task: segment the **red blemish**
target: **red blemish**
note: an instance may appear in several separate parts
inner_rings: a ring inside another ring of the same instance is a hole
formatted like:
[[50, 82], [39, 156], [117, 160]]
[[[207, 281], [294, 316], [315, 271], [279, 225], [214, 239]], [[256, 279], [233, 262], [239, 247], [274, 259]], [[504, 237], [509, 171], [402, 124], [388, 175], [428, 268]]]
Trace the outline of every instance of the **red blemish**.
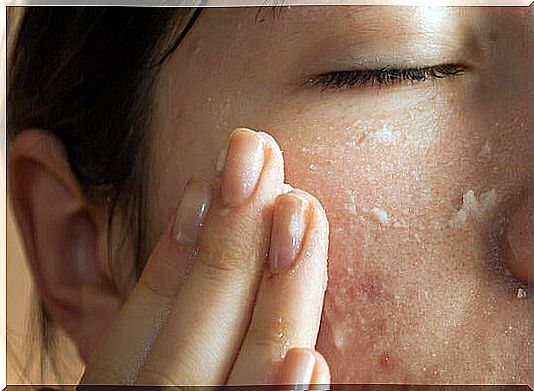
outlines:
[[382, 353], [380, 357], [380, 366], [385, 369], [391, 369], [391, 364], [392, 366], [391, 359], [389, 354], [390, 353], [386, 351]]
[[358, 279], [350, 289], [349, 295], [353, 298], [368, 301], [375, 301], [383, 299], [385, 295], [384, 292], [384, 288], [380, 278], [375, 275], [365, 274]]
[[364, 294], [371, 299], [374, 299], [379, 298], [383, 296], [383, 288], [381, 284], [378, 279], [374, 278], [363, 282], [360, 287], [362, 293]]

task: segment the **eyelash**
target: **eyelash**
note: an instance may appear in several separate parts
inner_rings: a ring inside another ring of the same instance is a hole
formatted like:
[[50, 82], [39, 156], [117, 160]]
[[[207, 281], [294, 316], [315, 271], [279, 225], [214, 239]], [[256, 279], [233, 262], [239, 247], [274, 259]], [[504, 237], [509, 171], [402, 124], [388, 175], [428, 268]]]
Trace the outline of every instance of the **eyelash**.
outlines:
[[355, 70], [335, 71], [322, 74], [308, 80], [307, 84], [313, 87], [318, 87], [322, 89], [347, 89], [353, 87], [366, 87], [389, 86], [400, 84], [420, 82], [428, 80], [446, 78], [460, 75], [465, 72], [465, 66], [454, 64], [442, 64], [435, 66], [429, 66], [403, 69], [387, 67], [364, 70]]

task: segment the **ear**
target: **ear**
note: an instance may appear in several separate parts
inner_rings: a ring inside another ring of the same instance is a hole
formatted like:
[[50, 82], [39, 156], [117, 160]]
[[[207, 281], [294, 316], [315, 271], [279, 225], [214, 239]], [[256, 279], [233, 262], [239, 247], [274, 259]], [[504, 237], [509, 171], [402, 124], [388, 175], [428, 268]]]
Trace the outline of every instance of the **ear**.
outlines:
[[13, 210], [17, 220], [25, 247], [28, 262], [41, 298], [52, 319], [68, 333], [77, 345], [82, 359], [87, 362], [90, 351], [120, 307], [120, 297], [114, 290], [105, 264], [107, 223], [105, 207], [90, 204], [71, 169], [62, 143], [51, 134], [39, 129], [24, 130], [10, 145], [8, 153], [10, 195], [13, 202]]

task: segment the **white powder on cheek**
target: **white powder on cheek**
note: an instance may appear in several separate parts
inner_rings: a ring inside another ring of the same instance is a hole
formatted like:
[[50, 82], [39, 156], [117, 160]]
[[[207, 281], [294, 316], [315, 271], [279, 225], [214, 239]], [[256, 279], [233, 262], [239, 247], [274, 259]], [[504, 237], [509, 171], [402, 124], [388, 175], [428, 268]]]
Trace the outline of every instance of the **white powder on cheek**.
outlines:
[[350, 214], [355, 215], [357, 211], [356, 206], [356, 198], [353, 190], [351, 189], [346, 189], [345, 192], [347, 196], [348, 199], [345, 203], [345, 208]]
[[382, 225], [387, 225], [388, 223], [388, 214], [385, 210], [375, 207], [373, 207], [370, 212]]
[[526, 299], [527, 297], [527, 292], [526, 290], [522, 288], [518, 288], [517, 293], [517, 298], [520, 299]]
[[491, 147], [488, 141], [487, 140], [477, 156], [478, 161], [482, 163], [488, 163], [491, 159]]
[[478, 201], [473, 190], [469, 190], [463, 194], [463, 200], [461, 208], [453, 214], [452, 218], [450, 219], [448, 223], [450, 227], [457, 227], [465, 224], [469, 217], [476, 219], [480, 219], [482, 216], [495, 207], [497, 199], [496, 191], [492, 187], [492, 189], [481, 194]]
[[335, 344], [338, 349], [341, 350], [344, 348], [345, 343], [344, 336], [340, 334], [338, 334], [335, 338]]
[[388, 126], [384, 124], [382, 128], [370, 134], [369, 139], [376, 142], [380, 143], [389, 144], [393, 144], [397, 143], [400, 139], [400, 131], [396, 130], [392, 131]]
[[398, 220], [394, 222], [393, 225], [394, 228], [407, 228], [410, 226], [403, 220]]
[[352, 265], [348, 265], [346, 270], [348, 275], [348, 276], [353, 277], [356, 275], [354, 267]]
[[345, 344], [345, 334], [344, 330], [347, 329], [347, 325], [343, 324], [334, 324], [336, 325], [332, 325], [332, 334], [336, 348], [341, 351], [344, 350]]

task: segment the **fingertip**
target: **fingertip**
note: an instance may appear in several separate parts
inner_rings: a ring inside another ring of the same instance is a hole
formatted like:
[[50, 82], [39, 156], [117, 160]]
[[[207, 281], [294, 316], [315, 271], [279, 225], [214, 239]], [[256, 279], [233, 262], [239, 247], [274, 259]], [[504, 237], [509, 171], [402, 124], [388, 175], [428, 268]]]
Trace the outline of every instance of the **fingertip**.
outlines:
[[273, 159], [283, 167], [283, 156], [282, 151], [280, 146], [276, 140], [273, 136], [267, 133], [262, 131], [258, 131], [259, 134], [264, 140], [268, 150], [270, 151], [271, 159]]
[[307, 348], [292, 348], [286, 353], [278, 380], [278, 384], [292, 386], [297, 385], [308, 385], [310, 390], [325, 390], [329, 388], [331, 379], [329, 367], [324, 357], [320, 353], [313, 349]]
[[298, 385], [309, 385], [313, 375], [316, 363], [316, 357], [313, 353], [313, 349], [303, 348], [293, 348], [288, 350], [284, 358], [278, 379], [277, 384], [293, 386]]
[[324, 208], [318, 199], [313, 195], [301, 189], [293, 188], [293, 189], [284, 194], [280, 195], [283, 196], [287, 195], [289, 196], [293, 195], [298, 196], [304, 198], [308, 201], [309, 207], [309, 213], [313, 215], [312, 221], [311, 222], [319, 228], [324, 229], [326, 233], [326, 236], [328, 236], [329, 225], [326, 213]]
[[326, 389], [330, 384], [331, 379], [329, 366], [326, 360], [322, 354], [315, 350], [313, 350], [312, 353], [315, 357], [316, 361], [311, 380], [311, 384], [316, 385], [323, 386], [326, 388], [319, 388], [315, 387], [314, 390], [322, 389]]

